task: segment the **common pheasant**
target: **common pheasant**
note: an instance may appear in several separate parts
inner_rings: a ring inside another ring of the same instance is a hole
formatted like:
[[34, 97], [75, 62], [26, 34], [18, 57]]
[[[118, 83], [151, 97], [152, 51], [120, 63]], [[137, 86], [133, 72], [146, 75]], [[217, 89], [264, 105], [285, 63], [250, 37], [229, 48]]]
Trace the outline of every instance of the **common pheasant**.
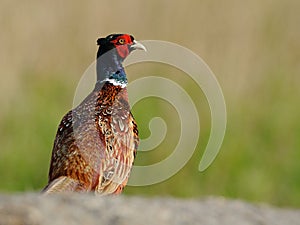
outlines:
[[133, 36], [126, 34], [112, 34], [104, 38], [100, 38], [96, 41], [99, 46], [96, 65], [97, 80], [94, 90], [75, 108], [66, 114], [59, 125], [53, 147], [49, 173], [48, 184], [42, 191], [44, 193], [75, 192], [94, 192], [102, 195], [117, 194], [121, 193], [128, 180], [139, 143], [138, 131], [136, 123], [130, 110], [130, 106], [128, 102], [127, 85], [127, 79], [122, 62], [134, 49], [147, 50], [143, 45], [134, 40]]

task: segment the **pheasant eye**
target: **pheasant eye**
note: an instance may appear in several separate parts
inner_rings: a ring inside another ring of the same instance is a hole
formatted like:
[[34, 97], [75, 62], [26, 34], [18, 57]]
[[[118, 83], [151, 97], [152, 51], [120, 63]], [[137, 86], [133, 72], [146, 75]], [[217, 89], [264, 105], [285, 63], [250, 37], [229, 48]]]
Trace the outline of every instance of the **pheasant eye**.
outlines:
[[118, 40], [119, 44], [123, 44], [122, 45], [125, 43], [125, 39], [120, 39]]

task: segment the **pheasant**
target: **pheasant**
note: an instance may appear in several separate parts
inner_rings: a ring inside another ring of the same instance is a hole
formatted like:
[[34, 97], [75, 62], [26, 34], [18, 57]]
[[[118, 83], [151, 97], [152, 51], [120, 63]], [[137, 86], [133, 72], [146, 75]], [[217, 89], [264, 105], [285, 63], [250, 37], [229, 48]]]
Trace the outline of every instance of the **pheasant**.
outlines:
[[54, 143], [50, 165], [48, 183], [42, 192], [46, 194], [52, 193], [69, 192], [93, 192], [97, 194], [104, 195], [117, 194], [121, 193], [127, 182], [136, 153], [138, 147], [139, 141], [137, 125], [130, 110], [130, 106], [128, 102], [127, 83], [127, 79], [125, 71], [122, 65], [123, 60], [135, 49], [147, 50], [142, 44], [135, 41], [133, 36], [126, 34], [112, 34], [104, 38], [100, 38], [96, 41], [99, 46], [97, 57], [96, 67], [97, 81], [93, 90], [79, 105], [67, 113], [60, 122]]

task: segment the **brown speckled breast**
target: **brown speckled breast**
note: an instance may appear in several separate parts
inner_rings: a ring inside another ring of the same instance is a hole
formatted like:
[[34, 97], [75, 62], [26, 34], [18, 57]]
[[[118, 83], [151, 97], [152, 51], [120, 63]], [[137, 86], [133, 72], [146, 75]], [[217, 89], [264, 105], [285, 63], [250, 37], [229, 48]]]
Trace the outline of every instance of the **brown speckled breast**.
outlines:
[[119, 86], [115, 86], [108, 82], [103, 84], [97, 83], [95, 88], [78, 107], [68, 112], [63, 118], [59, 126], [53, 148], [49, 174], [49, 184], [44, 190], [47, 192], [82, 191], [94, 191], [100, 194], [117, 194], [122, 191], [127, 182], [135, 156], [139, 141], [137, 126], [131, 113], [128, 101], [127, 89]]

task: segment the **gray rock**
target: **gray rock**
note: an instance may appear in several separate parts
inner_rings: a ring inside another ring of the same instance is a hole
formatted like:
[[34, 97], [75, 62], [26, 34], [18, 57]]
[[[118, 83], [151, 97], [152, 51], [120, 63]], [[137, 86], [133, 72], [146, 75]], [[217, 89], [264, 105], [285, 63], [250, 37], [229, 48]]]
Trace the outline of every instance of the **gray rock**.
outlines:
[[92, 225], [96, 224], [115, 225], [151, 225], [155, 224], [160, 225], [194, 225], [198, 224], [209, 225], [294, 225], [300, 225], [300, 210], [276, 208], [264, 205], [254, 205], [238, 200], [228, 200], [220, 198], [208, 198], [200, 200], [189, 200], [166, 198], [152, 198], [130, 197], [121, 196], [115, 197], [99, 197], [91, 195], [79, 195], [75, 194], [69, 195], [42, 196], [35, 194], [26, 194], [24, 195], [0, 195], [0, 225], [59, 225], [63, 224], [74, 225]]

